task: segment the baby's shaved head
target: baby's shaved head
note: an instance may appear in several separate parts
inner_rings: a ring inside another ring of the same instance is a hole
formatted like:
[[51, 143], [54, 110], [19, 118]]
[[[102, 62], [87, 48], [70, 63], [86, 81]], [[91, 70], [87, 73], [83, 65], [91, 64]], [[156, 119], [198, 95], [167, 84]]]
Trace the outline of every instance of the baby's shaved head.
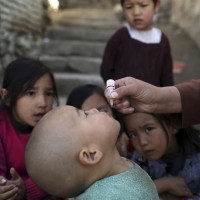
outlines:
[[[78, 154], [82, 147], [81, 140], [79, 139], [81, 132], [77, 126], [76, 109], [70, 106], [60, 106], [47, 113], [40, 121], [35, 127], [28, 142], [25, 153], [25, 162], [28, 174], [33, 180], [37, 184], [43, 189], [47, 192], [53, 195], [60, 197], [72, 197], [83, 191], [82, 185], [82, 181], [74, 176], [79, 170]], [[73, 188], [73, 185], [76, 185], [76, 188]]]

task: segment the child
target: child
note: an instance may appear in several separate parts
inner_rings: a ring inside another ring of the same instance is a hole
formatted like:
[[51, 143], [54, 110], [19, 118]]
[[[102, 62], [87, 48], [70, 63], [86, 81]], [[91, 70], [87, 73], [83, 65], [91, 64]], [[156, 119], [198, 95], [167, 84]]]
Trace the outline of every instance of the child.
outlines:
[[[87, 85], [82, 85], [77, 87], [73, 89], [69, 95], [67, 100], [66, 105], [70, 105], [83, 110], [88, 110], [94, 108], [95, 108], [101, 112], [105, 112], [109, 115], [115, 117], [116, 119], [121, 118], [119, 114], [116, 110], [112, 109], [105, 96], [103, 88], [99, 87], [100, 86], [89, 84], [85, 84]], [[117, 144], [118, 149], [121, 156], [126, 157], [131, 157], [132, 153], [128, 152], [128, 142], [129, 140], [126, 134], [122, 131], [119, 137]]]
[[8, 65], [5, 71], [1, 93], [0, 122], [0, 199], [10, 199], [21, 200], [25, 199], [30, 200], [39, 200], [44, 198], [47, 194], [35, 185], [29, 177], [26, 171], [24, 163], [24, 156], [25, 146], [30, 136], [30, 134], [33, 128], [37, 123], [48, 111], [52, 109], [54, 98], [58, 101], [55, 82], [52, 74], [47, 67], [43, 65], [40, 61], [29, 58], [19, 58]]
[[160, 4], [160, 0], [121, 0], [121, 3], [125, 17], [128, 22], [125, 27], [120, 28], [109, 40], [104, 53], [103, 60], [101, 66], [101, 75], [106, 83], [106, 79], [114, 79], [114, 80], [128, 76], [130, 76], [147, 82], [157, 86], [169, 86], [174, 84], [173, 77], [173, 67], [170, 46], [168, 39], [159, 29], [152, 27], [152, 20], [155, 12], [159, 11]]
[[75, 200], [81, 200], [85, 199], [90, 200], [116, 199], [137, 200], [158, 200], [158, 195], [155, 186], [149, 176], [138, 165], [120, 157], [116, 147], [116, 143], [120, 129], [120, 123], [104, 112], [100, 112], [96, 109], [84, 111], [71, 106], [61, 106], [54, 109], [45, 115], [35, 127], [26, 148], [25, 155], [25, 163], [28, 172], [33, 181], [47, 192], [60, 197], [76, 197]]
[[153, 114], [141, 113], [130, 114], [125, 116], [125, 123], [128, 135], [132, 138], [132, 142], [136, 151], [133, 154], [132, 160], [136, 162], [144, 169], [145, 169], [154, 181], [157, 187], [158, 193], [165, 199], [179, 199], [185, 196], [200, 199], [200, 132], [192, 127], [181, 129], [176, 128], [175, 124], [172, 117], [166, 114]]

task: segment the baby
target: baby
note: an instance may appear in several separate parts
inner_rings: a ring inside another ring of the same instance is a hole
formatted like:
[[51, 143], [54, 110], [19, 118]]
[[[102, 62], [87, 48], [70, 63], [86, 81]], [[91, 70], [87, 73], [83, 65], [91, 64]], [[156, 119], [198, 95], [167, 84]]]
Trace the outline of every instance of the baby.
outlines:
[[76, 200], [88, 199], [89, 200], [115, 199], [138, 200], [155, 200], [159, 199], [154, 183], [144, 170], [141, 169], [137, 164], [123, 158], [119, 154], [116, 147], [116, 144], [120, 128], [119, 122], [104, 112], [100, 112], [96, 109], [92, 109], [88, 111], [79, 110], [71, 106], [60, 106], [47, 113], [35, 127], [26, 148], [25, 155], [25, 162], [28, 173], [34, 182], [46, 191], [51, 194], [58, 197], [75, 197]]

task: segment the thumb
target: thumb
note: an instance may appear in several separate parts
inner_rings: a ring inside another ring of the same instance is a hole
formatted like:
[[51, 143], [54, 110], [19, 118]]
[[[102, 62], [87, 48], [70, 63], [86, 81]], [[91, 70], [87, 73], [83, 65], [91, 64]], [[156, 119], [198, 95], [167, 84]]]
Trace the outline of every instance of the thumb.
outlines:
[[111, 93], [110, 97], [114, 99], [118, 99], [130, 96], [134, 93], [134, 87], [131, 85], [125, 85], [127, 86], [122, 86], [118, 88], [117, 88]]
[[13, 168], [10, 169], [10, 174], [12, 178], [12, 180], [16, 180], [20, 177], [17, 171]]

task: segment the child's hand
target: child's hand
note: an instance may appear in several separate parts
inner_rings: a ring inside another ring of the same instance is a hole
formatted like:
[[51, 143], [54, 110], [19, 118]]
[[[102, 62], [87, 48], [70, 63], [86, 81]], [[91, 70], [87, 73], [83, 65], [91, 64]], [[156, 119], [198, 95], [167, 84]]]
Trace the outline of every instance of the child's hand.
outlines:
[[0, 176], [0, 200], [13, 200], [17, 197], [18, 193], [16, 192], [18, 192], [18, 188], [13, 184], [9, 184], [6, 182], [8, 182], [4, 177]]
[[18, 190], [18, 194], [15, 199], [16, 200], [21, 200], [25, 199], [26, 189], [24, 182], [20, 176], [14, 168], [11, 168], [10, 171], [11, 176], [11, 180], [8, 181], [8, 184], [13, 184], [17, 186]]
[[191, 197], [193, 196], [185, 181], [182, 177], [168, 177], [169, 179], [169, 193], [177, 196], [184, 196]]
[[190, 190], [185, 182], [185, 180], [181, 177], [165, 177], [155, 180], [156, 184], [156, 188], [158, 186], [159, 188], [158, 183], [162, 184], [162, 187], [166, 189], [160, 193], [166, 192], [172, 195], [178, 196], [181, 197], [185, 196], [190, 197], [192, 197], [193, 196]]

